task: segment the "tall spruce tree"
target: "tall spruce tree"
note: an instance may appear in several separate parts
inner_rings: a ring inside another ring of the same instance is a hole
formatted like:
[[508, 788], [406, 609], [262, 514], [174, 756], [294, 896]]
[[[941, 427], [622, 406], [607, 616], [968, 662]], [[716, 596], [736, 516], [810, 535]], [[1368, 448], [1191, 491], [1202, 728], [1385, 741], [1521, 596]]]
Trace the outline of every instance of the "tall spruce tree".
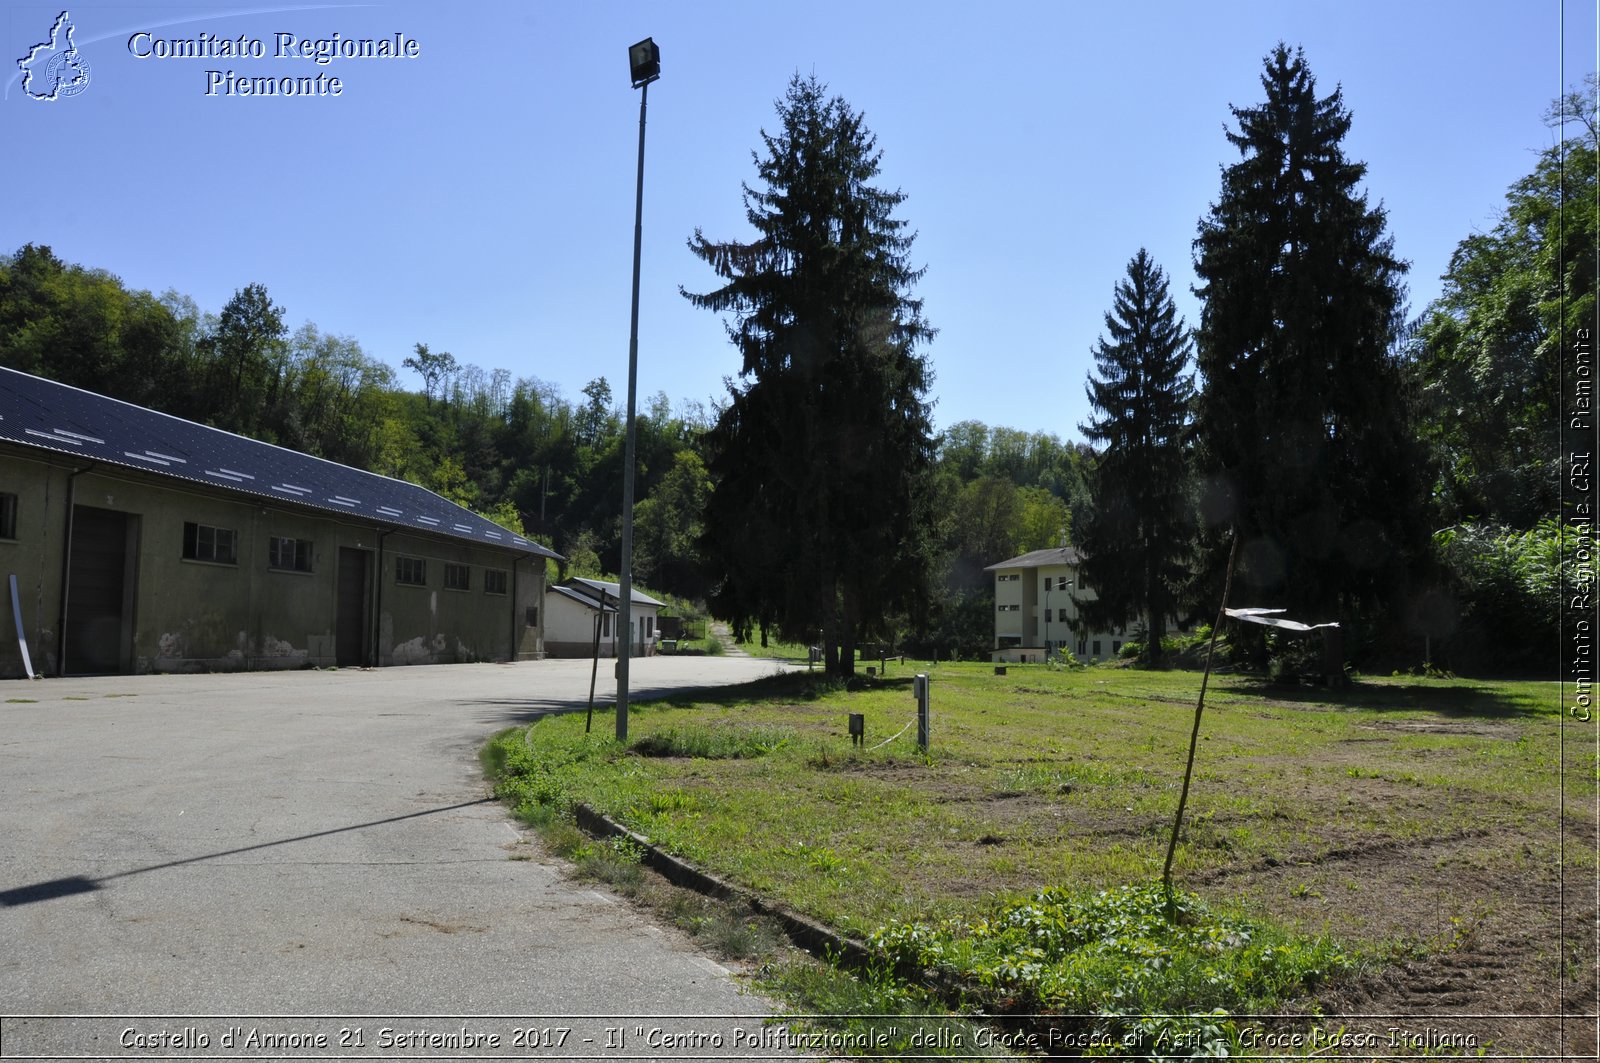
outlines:
[[1203, 508], [1215, 531], [1205, 539], [1209, 590], [1220, 591], [1230, 525], [1240, 537], [1240, 602], [1284, 607], [1306, 620], [1376, 618], [1367, 608], [1389, 599], [1391, 618], [1404, 606], [1395, 597], [1425, 548], [1425, 496], [1395, 346], [1403, 309], [1405, 263], [1395, 258], [1382, 207], [1371, 207], [1359, 187], [1366, 165], [1348, 160], [1340, 146], [1352, 123], [1338, 89], [1321, 99], [1302, 52], [1280, 44], [1264, 62], [1264, 104], [1231, 109], [1239, 131], [1226, 133], [1241, 159], [1223, 170], [1220, 196], [1201, 223], [1194, 247], [1203, 309], [1196, 339], [1201, 388], [1195, 413]]
[[1161, 664], [1161, 642], [1187, 576], [1192, 529], [1187, 450], [1187, 434], [1193, 389], [1187, 370], [1190, 344], [1185, 326], [1179, 321], [1164, 273], [1141, 248], [1115, 289], [1113, 309], [1105, 314], [1106, 333], [1093, 349], [1097, 369], [1085, 388], [1095, 416], [1079, 430], [1104, 449], [1090, 474], [1091, 507], [1076, 539], [1086, 558], [1080, 572], [1097, 597], [1080, 602], [1086, 621], [1096, 627], [1120, 627], [1144, 618], [1148, 627], [1141, 655], [1151, 665]]
[[742, 356], [741, 381], [730, 383], [731, 400], [708, 437], [712, 481], [702, 546], [712, 571], [722, 577], [712, 607], [747, 630], [751, 622], [772, 623], [790, 637], [821, 640], [830, 674], [852, 673], [857, 642], [890, 610], [914, 608], [924, 600], [932, 546], [928, 516], [933, 445], [926, 394], [932, 372], [917, 348], [933, 336], [909, 290], [922, 274], [908, 260], [914, 236], [893, 213], [906, 197], [873, 186], [881, 155], [860, 114], [814, 79], [795, 76], [777, 107], [780, 129], [763, 138], [766, 156], [757, 158], [758, 189], [743, 185], [746, 216], [757, 234], [752, 241], [711, 242], [697, 229], [688, 246], [727, 283], [706, 294], [682, 293], [697, 307], [734, 315], [729, 334]]

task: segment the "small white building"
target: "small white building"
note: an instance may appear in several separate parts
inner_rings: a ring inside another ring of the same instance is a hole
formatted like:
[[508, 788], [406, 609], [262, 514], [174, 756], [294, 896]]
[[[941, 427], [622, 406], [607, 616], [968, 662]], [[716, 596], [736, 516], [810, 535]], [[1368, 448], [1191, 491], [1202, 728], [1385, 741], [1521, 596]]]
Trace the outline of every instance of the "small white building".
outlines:
[[[551, 657], [584, 658], [594, 655], [596, 617], [599, 621], [599, 656], [618, 657], [618, 643], [624, 637], [619, 630], [620, 587], [618, 583], [575, 577], [548, 588], [545, 595], [546, 654]], [[633, 634], [631, 656], [653, 656], [659, 639], [658, 611], [665, 604], [634, 588], [631, 593]]]
[[1079, 602], [1097, 598], [1093, 590], [1083, 585], [1079, 571], [1083, 556], [1072, 546], [1033, 551], [984, 568], [995, 578], [995, 641], [991, 655], [994, 662], [1042, 662], [1052, 653], [1064, 647], [1082, 662], [1114, 659], [1132, 637], [1127, 630], [1087, 630], [1082, 625]]

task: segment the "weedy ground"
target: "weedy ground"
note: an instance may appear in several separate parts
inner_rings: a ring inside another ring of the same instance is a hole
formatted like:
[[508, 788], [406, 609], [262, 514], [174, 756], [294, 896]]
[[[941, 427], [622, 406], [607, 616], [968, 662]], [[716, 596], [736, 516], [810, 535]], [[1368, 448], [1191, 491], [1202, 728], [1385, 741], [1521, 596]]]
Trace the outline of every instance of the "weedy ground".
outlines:
[[[874, 938], [900, 966], [900, 986], [931, 970], [987, 1009], [1149, 1009], [1147, 968], [1183, 974], [1162, 999], [1210, 1007], [1328, 1012], [1324, 1027], [1383, 1032], [1394, 1020], [1335, 1020], [1332, 1015], [1414, 1015], [1431, 1030], [1516, 1052], [1554, 1051], [1563, 1034], [1559, 1020], [1504, 1017], [1582, 1012], [1594, 995], [1596, 745], [1593, 728], [1562, 717], [1559, 686], [1549, 683], [1365, 677], [1345, 691], [1278, 686], [1245, 676], [1213, 676], [1174, 878], [1192, 912], [1183, 935], [1152, 930], [1155, 900], [1140, 888], [1158, 880], [1180, 788], [1199, 675], [1098, 666], [1090, 669], [933, 665], [931, 750], [917, 749], [910, 665], [890, 664], [889, 674], [847, 688], [806, 674], [774, 678], [749, 687], [635, 706], [626, 749], [603, 726], [584, 736], [580, 719], [560, 716], [498, 737], [484, 753], [501, 795], [530, 823], [558, 823], [575, 802], [585, 802], [688, 860], [853, 937]], [[1106, 932], [1067, 934], [1065, 952], [1035, 956], [994, 928], [1043, 903], [1050, 925], [1088, 926], [1111, 910]], [[1250, 991], [1263, 964], [1223, 946], [1267, 942], [1269, 961], [1296, 975]], [[1051, 992], [1090, 967], [1102, 973], [1103, 1000]], [[866, 742], [853, 747], [847, 734], [847, 714], [865, 714]], [[1209, 992], [1218, 979], [1238, 993]]]

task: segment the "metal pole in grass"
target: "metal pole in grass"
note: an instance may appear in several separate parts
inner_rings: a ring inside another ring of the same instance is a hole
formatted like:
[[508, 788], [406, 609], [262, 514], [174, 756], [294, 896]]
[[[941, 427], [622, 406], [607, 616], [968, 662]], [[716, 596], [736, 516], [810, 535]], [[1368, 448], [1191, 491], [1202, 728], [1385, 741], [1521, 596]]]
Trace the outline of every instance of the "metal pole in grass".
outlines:
[[1163, 883], [1169, 919], [1175, 911], [1172, 889], [1171, 874], [1174, 856], [1190, 786], [1203, 710], [1204, 699], [1212, 666], [1214, 651], [1220, 628], [1225, 618], [1238, 543], [1238, 536], [1236, 528], [1232, 535], [1222, 600], [1211, 634], [1203, 677], [1195, 712], [1182, 788], [1164, 864]]
[[606, 598], [606, 592], [602, 587], [599, 607], [595, 619], [592, 671], [585, 730], [586, 735], [591, 732], [601, 633], [601, 628]]

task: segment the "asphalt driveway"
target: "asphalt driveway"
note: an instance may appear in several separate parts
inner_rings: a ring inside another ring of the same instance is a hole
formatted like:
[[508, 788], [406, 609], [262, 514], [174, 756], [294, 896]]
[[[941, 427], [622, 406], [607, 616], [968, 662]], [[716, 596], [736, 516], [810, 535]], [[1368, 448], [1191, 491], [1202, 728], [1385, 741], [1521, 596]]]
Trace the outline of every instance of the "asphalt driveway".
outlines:
[[[324, 672], [17, 681], [0, 684], [0, 1008], [3, 1054], [232, 1054], [224, 1040], [255, 1029], [259, 1048], [312, 1048], [325, 1036], [332, 1054], [433, 1055], [456, 1046], [513, 1055], [686, 1055], [693, 1030], [723, 1030], [719, 1054], [735, 1054], [761, 1024], [731, 1017], [768, 1015], [771, 1004], [741, 991], [722, 968], [626, 907], [540, 861], [510, 859], [518, 832], [488, 793], [475, 754], [487, 735], [544, 711], [581, 705], [589, 687], [589, 662], [550, 661]], [[633, 665], [635, 693], [737, 682], [773, 673], [772, 662], [727, 658], [653, 658]], [[600, 689], [607, 698], [614, 686], [603, 662]]]

